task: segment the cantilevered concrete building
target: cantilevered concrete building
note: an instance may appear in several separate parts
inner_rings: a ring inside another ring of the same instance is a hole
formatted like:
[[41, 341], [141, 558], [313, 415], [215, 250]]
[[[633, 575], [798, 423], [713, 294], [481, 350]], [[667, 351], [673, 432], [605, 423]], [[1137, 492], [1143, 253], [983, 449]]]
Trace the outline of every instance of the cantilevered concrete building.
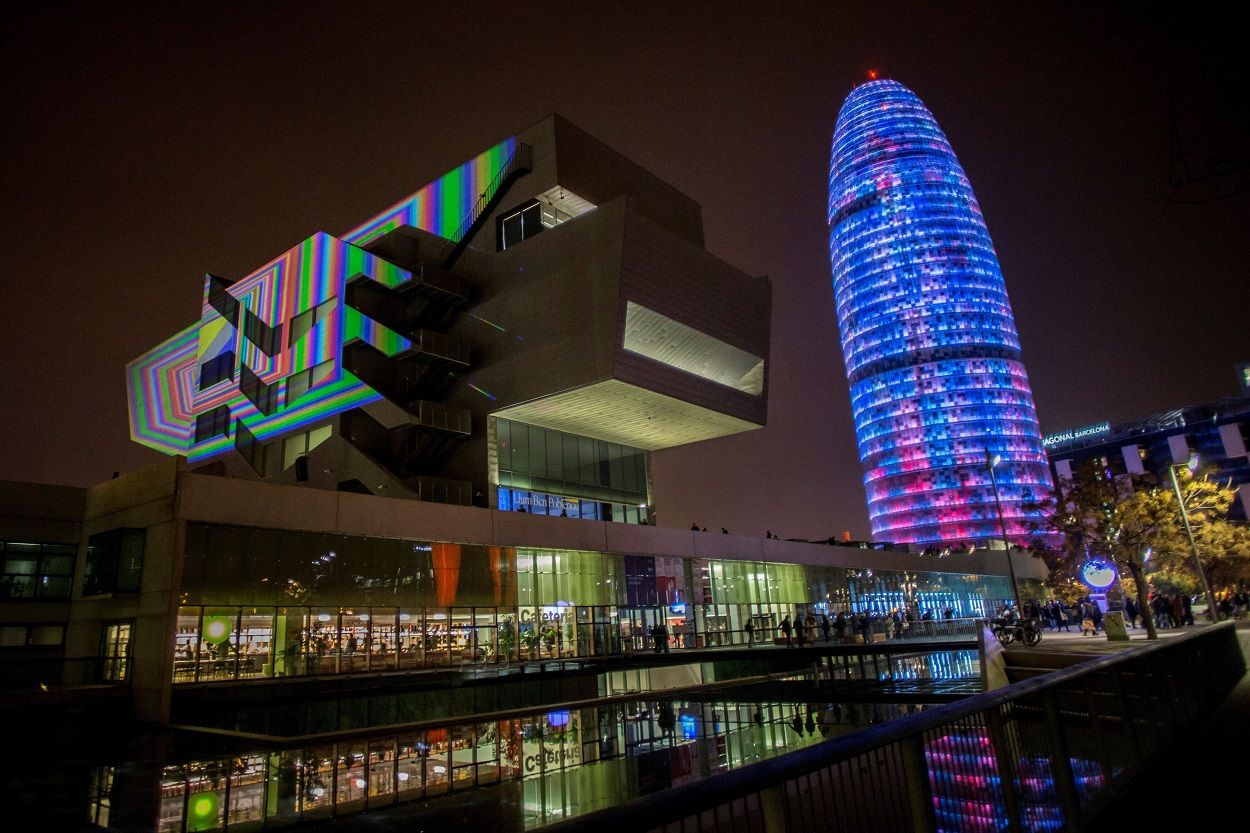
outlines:
[[238, 279], [206, 275], [201, 318], [128, 366], [133, 439], [218, 473], [331, 489], [638, 524], [652, 513], [646, 452], [756, 428], [765, 424], [770, 295], [768, 281], [744, 274], [704, 251], [700, 210], [695, 202], [555, 115], [494, 146], [358, 226], [341, 234], [320, 233]]

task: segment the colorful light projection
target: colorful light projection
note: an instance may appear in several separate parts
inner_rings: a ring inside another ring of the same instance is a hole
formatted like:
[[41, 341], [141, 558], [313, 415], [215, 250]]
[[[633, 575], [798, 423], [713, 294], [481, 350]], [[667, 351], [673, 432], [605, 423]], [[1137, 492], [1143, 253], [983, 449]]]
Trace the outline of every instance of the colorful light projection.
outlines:
[[[224, 405], [229, 408], [232, 423], [241, 420], [259, 441], [304, 428], [343, 410], [378, 399], [380, 395], [341, 367], [342, 346], [360, 339], [390, 356], [409, 348], [411, 342], [341, 303], [348, 282], [362, 275], [392, 288], [411, 280], [412, 274], [359, 248], [320, 232], [225, 290], [239, 305], [238, 326], [225, 318], [208, 302], [212, 282], [206, 278], [201, 321], [130, 364], [131, 439], [167, 453], [185, 454], [195, 462], [232, 448], [234, 431], [194, 443], [194, 417]], [[280, 405], [269, 415], [264, 414], [239, 390], [244, 366], [266, 386], [287, 380], [286, 390], [279, 392]], [[278, 350], [270, 357], [243, 334], [243, 320], [249, 313], [279, 331]], [[199, 380], [202, 364], [227, 353], [234, 353], [234, 373], [201, 390]], [[318, 312], [308, 331], [291, 343], [285, 323], [314, 309]], [[290, 379], [310, 374], [301, 394], [291, 400]]]
[[[461, 228], [479, 196], [506, 165], [516, 149], [516, 137], [508, 138], [338, 239], [321, 232], [225, 290], [240, 306], [239, 318], [232, 324], [210, 305], [211, 282], [206, 276], [201, 320], [127, 365], [131, 439], [168, 454], [184, 454], [195, 463], [231, 449], [234, 431], [194, 443], [196, 417], [224, 405], [229, 406], [231, 427], [241, 420], [261, 442], [300, 430], [345, 410], [382, 397], [340, 366], [343, 346], [359, 339], [392, 356], [412, 346], [409, 341], [342, 303], [346, 282], [362, 275], [392, 288], [412, 279], [406, 271], [358, 248], [396, 229], [410, 225], [451, 239]], [[265, 386], [287, 380], [274, 413], [263, 415], [239, 388], [241, 368], [246, 366]], [[243, 334], [245, 308], [278, 333], [278, 349], [271, 357]], [[233, 372], [200, 391], [200, 368], [208, 361], [234, 351]], [[290, 320], [329, 302], [307, 333], [288, 344]], [[290, 379], [313, 373], [306, 390], [287, 402]]]
[[985, 454], [1002, 456], [996, 475], [1009, 538], [1024, 539], [1037, 510], [1025, 507], [1048, 494], [1051, 484], [1033, 400], [999, 263], [970, 184], [937, 121], [914, 93], [893, 80], [873, 80], [854, 89], [842, 106], [834, 132], [829, 179], [830, 251], [836, 306], [874, 540], [924, 544], [969, 543], [1002, 537]]
[[449, 172], [360, 226], [341, 236], [345, 241], [362, 246], [397, 228], [406, 226], [418, 228], [451, 240], [456, 235], [481, 194], [505, 166], [516, 150], [516, 137], [509, 137], [480, 155]]

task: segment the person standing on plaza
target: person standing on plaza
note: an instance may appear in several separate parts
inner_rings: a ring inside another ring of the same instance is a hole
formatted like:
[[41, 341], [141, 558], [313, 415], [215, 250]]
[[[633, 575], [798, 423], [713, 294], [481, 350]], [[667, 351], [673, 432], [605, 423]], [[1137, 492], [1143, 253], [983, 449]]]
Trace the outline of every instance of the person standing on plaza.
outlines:
[[749, 647], [753, 647], [754, 639], [753, 641], [754, 627], [752, 619], [748, 618], [748, 619], [744, 626], [744, 630], [746, 634], [746, 639]]
[[831, 625], [827, 615], [828, 614], [822, 614], [820, 624], [821, 629], [825, 643], [830, 643]]
[[1182, 600], [1182, 595], [1179, 593], [1175, 593], [1170, 600], [1172, 619], [1175, 627], [1179, 628], [1186, 624], [1184, 606]]
[[786, 647], [792, 647], [791, 638], [793, 628], [791, 622], [789, 615], [787, 614], [782, 620], [779, 627], [784, 636]]
[[799, 647], [804, 647], [806, 642], [806, 627], [805, 618], [801, 615], [796, 618], [794, 625], [795, 633]]
[[1125, 602], [1125, 614], [1131, 628], [1137, 628], [1137, 619], [1139, 615], [1138, 609], [1134, 601], [1131, 597], [1126, 597]]

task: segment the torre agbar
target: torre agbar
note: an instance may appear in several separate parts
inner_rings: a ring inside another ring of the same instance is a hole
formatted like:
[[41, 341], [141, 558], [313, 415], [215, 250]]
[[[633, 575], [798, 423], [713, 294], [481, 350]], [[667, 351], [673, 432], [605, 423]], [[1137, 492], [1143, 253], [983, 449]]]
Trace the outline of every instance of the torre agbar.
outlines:
[[913, 92], [893, 80], [874, 80], [856, 87], [843, 103], [834, 131], [829, 178], [830, 251], [836, 306], [874, 540], [915, 544], [954, 545], [1003, 540], [999, 511], [1009, 540], [1016, 542], [1027, 535], [1032, 504], [1052, 487], [1032, 396], [1001, 270], [972, 187], [935, 118]]

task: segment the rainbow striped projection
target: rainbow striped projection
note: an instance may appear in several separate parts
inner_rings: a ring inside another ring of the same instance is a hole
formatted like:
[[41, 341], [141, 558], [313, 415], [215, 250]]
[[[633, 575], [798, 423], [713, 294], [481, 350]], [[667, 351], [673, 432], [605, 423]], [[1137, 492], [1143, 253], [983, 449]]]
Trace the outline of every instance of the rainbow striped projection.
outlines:
[[[378, 399], [382, 396], [341, 366], [343, 347], [355, 341], [366, 342], [391, 357], [411, 348], [411, 341], [342, 303], [347, 282], [362, 276], [394, 288], [412, 279], [411, 273], [365, 251], [362, 246], [395, 229], [410, 226], [450, 238], [460, 230], [477, 199], [508, 162], [517, 145], [512, 136], [450, 172], [339, 239], [320, 232], [224, 290], [240, 306], [236, 321], [228, 321], [211, 304], [212, 282], [206, 275], [200, 321], [134, 360], [127, 367], [132, 440], [166, 453], [185, 455], [195, 463], [232, 449], [238, 422], [244, 424], [257, 440], [264, 441], [313, 426], [340, 412]], [[276, 385], [276, 408], [262, 414], [240, 388], [244, 367], [264, 385]], [[244, 335], [246, 310], [277, 331], [277, 350], [271, 356]], [[195, 442], [196, 418], [224, 406], [229, 410], [229, 431]], [[212, 385], [201, 386], [202, 368], [215, 359], [233, 370]], [[317, 310], [315, 324], [291, 343], [291, 321], [311, 310]]]
[[449, 172], [360, 226], [341, 236], [345, 241], [362, 246], [399, 227], [407, 226], [421, 229], [451, 240], [456, 235], [480, 195], [486, 191], [489, 184], [504, 167], [516, 149], [516, 137], [509, 137], [477, 157]]
[[[201, 321], [129, 364], [132, 439], [164, 452], [185, 454], [195, 462], [232, 448], [231, 432], [195, 444], [193, 436], [195, 417], [226, 404], [233, 424], [241, 420], [259, 440], [274, 437], [316, 423], [340, 411], [381, 397], [340, 366], [342, 345], [362, 340], [391, 356], [411, 347], [411, 342], [341, 303], [347, 282], [361, 275], [392, 288], [412, 279], [410, 273], [359, 248], [320, 232], [225, 290], [239, 305], [238, 325], [230, 323], [209, 302], [210, 282], [206, 277]], [[324, 369], [294, 402], [283, 399], [274, 414], [262, 414], [240, 390], [241, 367], [248, 367], [266, 386], [320, 367]], [[278, 351], [271, 358], [242, 334], [244, 310], [248, 310], [270, 326], [281, 330]], [[234, 356], [234, 374], [206, 388], [199, 384], [202, 364], [231, 351]], [[318, 307], [322, 315], [301, 338], [288, 345], [283, 323]]]
[[874, 539], [906, 543], [971, 543], [1002, 537], [986, 455], [1002, 458], [994, 470], [1010, 539], [1027, 538], [1027, 523], [1037, 512], [1026, 505], [1043, 497], [1052, 487], [1036, 414], [1000, 267], [972, 187], [935, 119], [915, 94], [897, 82], [879, 79], [856, 87], [843, 103], [834, 132], [829, 179], [830, 252], [837, 313]]

